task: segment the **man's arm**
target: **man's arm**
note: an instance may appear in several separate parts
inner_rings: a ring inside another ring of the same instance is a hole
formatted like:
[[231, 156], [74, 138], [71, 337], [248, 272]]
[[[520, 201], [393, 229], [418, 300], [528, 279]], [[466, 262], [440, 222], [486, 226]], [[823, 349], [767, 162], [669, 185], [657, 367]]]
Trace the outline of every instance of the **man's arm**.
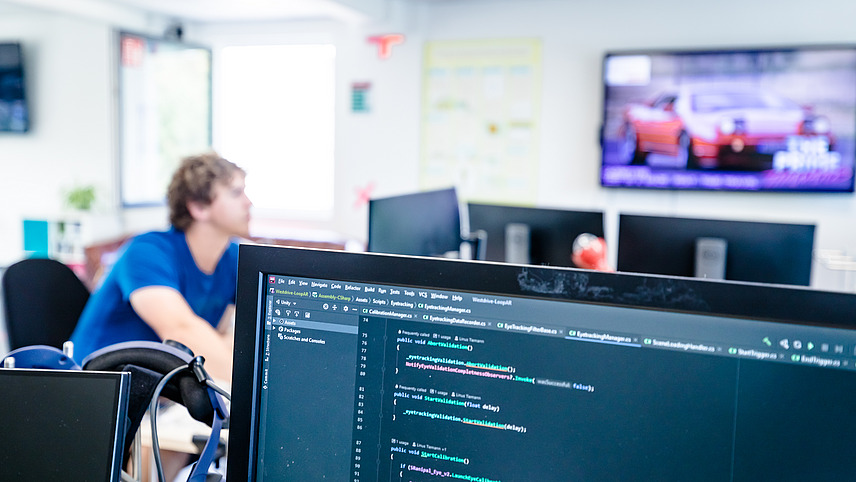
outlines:
[[226, 335], [233, 336], [234, 331], [235, 317], [235, 304], [231, 304], [226, 307], [217, 326], [217, 331], [222, 334]]
[[217, 380], [231, 382], [233, 340], [230, 334], [220, 333], [206, 321], [194, 313], [182, 295], [172, 288], [161, 286], [150, 286], [134, 290], [130, 296], [130, 304], [137, 313], [155, 332], [163, 340], [170, 339], [180, 342], [192, 350], [194, 354], [204, 356], [206, 370]]

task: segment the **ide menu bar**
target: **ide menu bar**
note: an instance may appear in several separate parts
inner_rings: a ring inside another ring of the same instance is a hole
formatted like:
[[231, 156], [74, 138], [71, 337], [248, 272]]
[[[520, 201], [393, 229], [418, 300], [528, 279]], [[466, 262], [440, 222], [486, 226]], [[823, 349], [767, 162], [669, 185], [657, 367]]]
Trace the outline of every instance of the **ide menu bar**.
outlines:
[[609, 305], [464, 292], [290, 277], [271, 274], [266, 276], [267, 327], [292, 326], [299, 321], [312, 326], [322, 323], [356, 327], [360, 316], [370, 316], [563, 338], [574, 341], [644, 348], [689, 351], [716, 355], [838, 368], [856, 369], [856, 334], [848, 330], [788, 325], [707, 315], [670, 312]]

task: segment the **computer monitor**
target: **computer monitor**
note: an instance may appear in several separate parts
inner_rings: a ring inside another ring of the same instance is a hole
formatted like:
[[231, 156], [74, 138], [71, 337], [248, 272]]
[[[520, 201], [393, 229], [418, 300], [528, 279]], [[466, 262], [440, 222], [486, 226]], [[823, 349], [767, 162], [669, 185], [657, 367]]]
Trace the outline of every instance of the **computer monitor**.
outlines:
[[121, 372], [105, 372], [68, 370], [0, 369], [0, 428], [0, 480], [119, 481], [121, 468], [126, 427], [127, 406], [130, 388], [130, 374]]
[[468, 203], [470, 231], [475, 232], [480, 230], [486, 232], [486, 260], [524, 264], [547, 265], [573, 267], [571, 259], [574, 241], [580, 234], [589, 233], [600, 237], [604, 236], [603, 213], [598, 211], [581, 211], [500, 205]]
[[617, 269], [621, 271], [682, 276], [693, 276], [753, 282], [800, 285], [808, 286], [810, 282], [815, 225], [684, 218], [622, 214], [619, 218]]
[[376, 252], [424, 256], [444, 256], [448, 253], [458, 253], [461, 248], [463, 226], [458, 197], [454, 188], [426, 191], [369, 200], [368, 252]]
[[806, 288], [432, 258], [247, 245], [240, 247], [228, 480], [345, 480], [362, 482], [400, 480], [560, 481], [575, 480], [851, 480], [856, 473], [856, 411], [852, 410], [856, 389], [856, 295], [815, 291]]

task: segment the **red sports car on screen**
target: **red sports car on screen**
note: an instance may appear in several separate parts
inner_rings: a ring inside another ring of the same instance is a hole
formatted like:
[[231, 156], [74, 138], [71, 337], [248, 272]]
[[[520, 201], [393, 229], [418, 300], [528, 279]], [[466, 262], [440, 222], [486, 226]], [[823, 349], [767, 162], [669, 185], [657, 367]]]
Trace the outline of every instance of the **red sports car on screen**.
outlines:
[[664, 93], [644, 104], [628, 104], [625, 109], [623, 122], [619, 131], [620, 139], [618, 154], [622, 163], [645, 164], [650, 153], [670, 157], [675, 168], [704, 168], [769, 169], [774, 152], [788, 150], [788, 140], [798, 136], [802, 138], [822, 138], [831, 149], [833, 143], [829, 121], [824, 117], [815, 115], [810, 108], [801, 106], [788, 99], [769, 92], [746, 88], [705, 87]]

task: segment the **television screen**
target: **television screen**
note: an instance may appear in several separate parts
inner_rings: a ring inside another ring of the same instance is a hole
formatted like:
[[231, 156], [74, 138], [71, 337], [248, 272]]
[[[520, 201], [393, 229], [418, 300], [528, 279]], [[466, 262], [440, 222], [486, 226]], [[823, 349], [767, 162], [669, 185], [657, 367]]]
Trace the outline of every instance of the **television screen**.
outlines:
[[856, 135], [856, 46], [713, 51], [678, 51], [607, 53], [603, 65], [604, 103], [601, 182], [603, 186], [699, 190], [852, 192], [854, 187], [854, 139]]
[[21, 47], [19, 43], [0, 43], [0, 132], [7, 132], [22, 133], [29, 130], [29, 120], [22, 60]]

